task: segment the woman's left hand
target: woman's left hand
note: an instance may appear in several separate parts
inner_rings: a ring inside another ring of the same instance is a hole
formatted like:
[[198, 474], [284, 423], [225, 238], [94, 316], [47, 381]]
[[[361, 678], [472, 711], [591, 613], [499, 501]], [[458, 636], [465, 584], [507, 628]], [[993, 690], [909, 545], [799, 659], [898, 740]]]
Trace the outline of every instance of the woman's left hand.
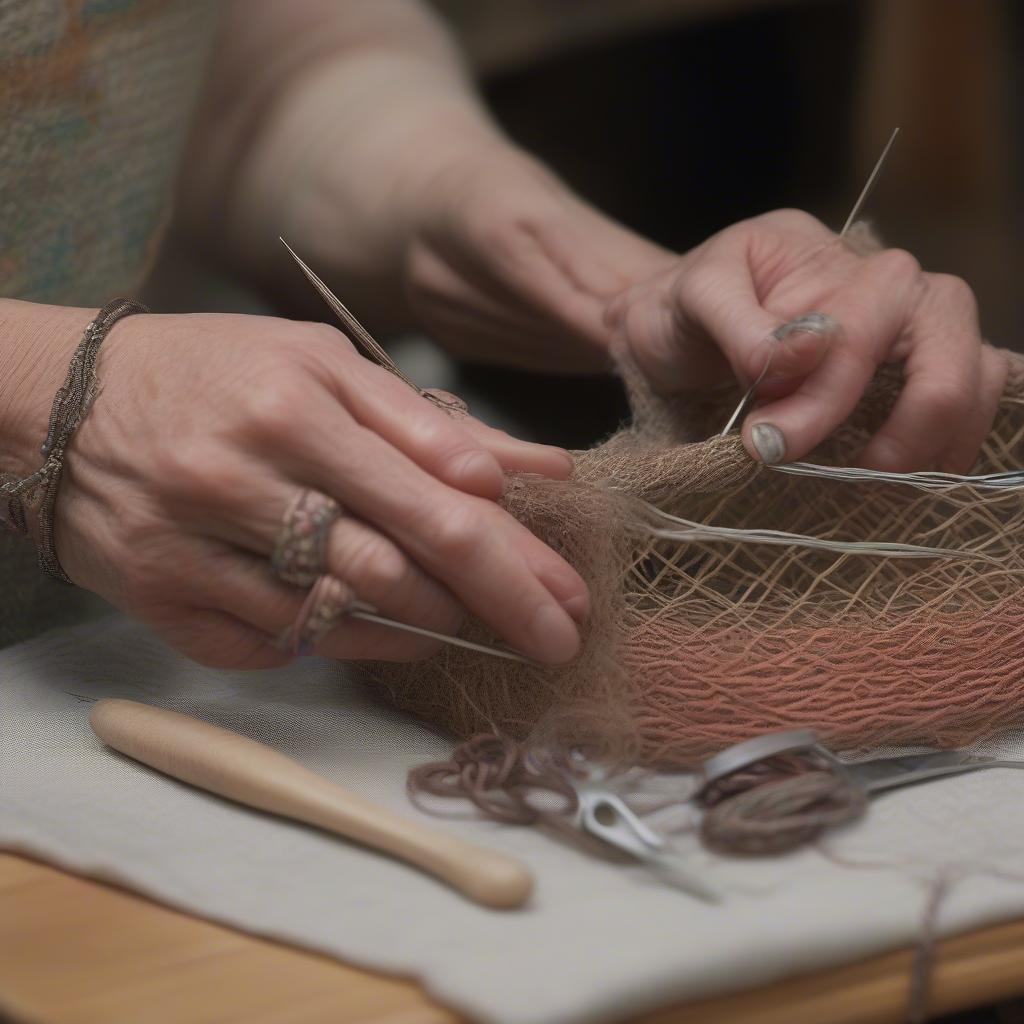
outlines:
[[[1007, 372], [1005, 357], [982, 341], [973, 293], [963, 280], [948, 275], [924, 273], [910, 252], [886, 248], [862, 256], [809, 214], [796, 210], [780, 210], [733, 225], [679, 259], [674, 266], [623, 293], [608, 307], [607, 322], [619, 334], [654, 385], [666, 392], [700, 389], [719, 382], [730, 370], [745, 388], [764, 374], [757, 387], [758, 408], [745, 419], [742, 435], [751, 454], [769, 463], [801, 458], [849, 417], [880, 364], [902, 362], [906, 380], [892, 411], [860, 456], [864, 466], [888, 471], [935, 470], [967, 472], [993, 422]], [[806, 329], [793, 322], [810, 314]]]
[[[982, 342], [973, 293], [960, 278], [923, 272], [909, 252], [889, 249], [861, 256], [810, 214], [783, 209], [733, 225], [679, 257], [618, 226], [572, 195], [556, 178], [522, 154], [499, 147], [454, 162], [432, 180], [419, 205], [424, 214], [408, 248], [406, 279], [411, 303], [438, 339], [462, 358], [558, 370], [608, 368], [610, 347], [624, 342], [657, 391], [668, 393], [703, 391], [735, 377], [746, 388], [759, 378], [771, 351], [771, 365], [757, 388], [758, 405], [741, 428], [749, 451], [764, 462], [801, 459], [850, 415], [880, 364], [902, 361], [907, 379], [893, 412], [862, 453], [863, 465], [892, 471], [969, 469], [991, 424], [1006, 376], [1005, 358]], [[768, 345], [774, 332], [793, 319], [813, 312], [812, 327], [835, 322], [835, 331], [797, 330]]]

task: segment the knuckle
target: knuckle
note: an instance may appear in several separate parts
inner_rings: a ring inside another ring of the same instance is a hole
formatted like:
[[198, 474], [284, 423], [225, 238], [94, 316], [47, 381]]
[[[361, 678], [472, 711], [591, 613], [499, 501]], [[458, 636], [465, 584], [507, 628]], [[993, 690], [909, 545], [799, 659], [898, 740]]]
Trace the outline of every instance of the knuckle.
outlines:
[[963, 279], [957, 276], [948, 274], [929, 275], [931, 288], [944, 297], [945, 301], [949, 303], [958, 310], [966, 312], [972, 315], [977, 312], [977, 302], [975, 294], [970, 285]]
[[890, 248], [883, 251], [870, 258], [879, 274], [889, 278], [908, 281], [918, 278], [921, 274], [921, 265], [915, 256], [907, 250], [898, 248]]
[[415, 442], [423, 452], [431, 453], [436, 460], [442, 464], [454, 461], [462, 454], [476, 447], [471, 439], [457, 423], [432, 406], [427, 405], [419, 411], [418, 420], [415, 425]]
[[288, 370], [273, 377], [268, 376], [260, 386], [252, 389], [244, 398], [241, 420], [241, 430], [243, 434], [262, 440], [279, 441], [287, 439], [295, 433], [297, 421], [308, 399], [308, 389], [302, 387], [300, 381], [296, 380], [294, 367], [290, 366]]
[[446, 510], [445, 514], [436, 520], [432, 536], [434, 550], [445, 559], [462, 560], [473, 557], [479, 549], [481, 533], [480, 511], [469, 501], [464, 501]]
[[295, 337], [289, 340], [288, 348], [284, 355], [286, 361], [314, 373], [322, 371], [325, 365], [336, 359], [341, 352], [350, 353], [354, 351], [354, 346], [350, 339], [340, 330], [328, 324], [316, 322], [302, 322], [294, 325]]
[[787, 207], [778, 209], [753, 219], [752, 223], [770, 223], [786, 229], [802, 232], [819, 232], [827, 230], [820, 220], [805, 210]]
[[348, 339], [340, 330], [329, 324], [315, 321], [305, 321], [294, 324], [298, 341], [304, 341], [315, 347], [323, 346], [334, 347], [348, 343]]
[[191, 441], [183, 441], [164, 451], [154, 459], [154, 492], [165, 500], [191, 500], [215, 493], [225, 471], [225, 460], [221, 451], [204, 438]]
[[389, 540], [377, 533], [367, 530], [346, 545], [346, 549], [341, 555], [341, 575], [358, 593], [363, 592], [379, 597], [395, 591], [408, 580], [408, 564], [402, 554]]
[[964, 412], [970, 403], [970, 393], [966, 385], [955, 380], [932, 382], [924, 392], [922, 397], [936, 422], [945, 425], [949, 423]]

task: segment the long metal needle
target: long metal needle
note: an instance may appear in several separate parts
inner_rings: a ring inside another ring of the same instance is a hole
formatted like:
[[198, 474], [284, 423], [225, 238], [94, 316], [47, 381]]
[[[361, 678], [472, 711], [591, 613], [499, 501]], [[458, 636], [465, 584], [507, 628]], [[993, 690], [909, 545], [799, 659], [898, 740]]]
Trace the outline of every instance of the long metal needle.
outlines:
[[[900, 130], [898, 125], [893, 131], [854, 205], [838, 237], [843, 238], [855, 221], [870, 193], [879, 175]], [[721, 432], [720, 437], [728, 434], [753, 399], [757, 388], [769, 369], [774, 353], [774, 348], [769, 354], [762, 371], [746, 392]]]
[[[338, 317], [354, 341], [361, 345], [370, 357], [388, 369], [425, 397], [436, 401], [433, 396], [427, 394], [401, 371], [386, 352], [311, 268], [304, 262], [284, 239], [279, 238], [309, 281]], [[505, 659], [532, 665], [537, 663], [519, 653], [508, 649], [483, 644], [409, 624], [380, 615], [374, 607], [358, 602], [346, 613], [351, 617], [437, 640], [447, 644]], [[445, 404], [442, 400], [436, 404]]]
[[839, 235], [840, 238], [844, 237], [860, 212], [870, 193], [877, 179], [900, 130], [898, 125], [893, 131], [889, 139], [877, 161], [866, 183], [854, 205]]
[[456, 646], [508, 660], [532, 665], [537, 664], [525, 656], [512, 650], [483, 644], [394, 620], [381, 615], [365, 606], [357, 605], [347, 612], [348, 616], [437, 640], [450, 645]]
[[283, 238], [279, 239], [296, 262], [306, 277], [339, 319], [352, 340], [362, 347], [368, 356], [397, 376], [416, 391], [422, 393], [422, 389], [405, 374], [401, 370], [384, 349], [372, 336], [315, 272], [311, 269]]

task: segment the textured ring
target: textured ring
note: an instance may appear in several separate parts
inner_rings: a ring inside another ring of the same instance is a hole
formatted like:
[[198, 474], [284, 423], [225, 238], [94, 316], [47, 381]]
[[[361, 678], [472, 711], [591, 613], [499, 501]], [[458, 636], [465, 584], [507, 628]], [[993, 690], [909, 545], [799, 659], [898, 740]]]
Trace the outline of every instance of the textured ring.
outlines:
[[286, 510], [271, 560], [273, 570], [281, 580], [300, 586], [311, 586], [327, 571], [326, 558], [327, 539], [331, 526], [342, 516], [342, 508], [335, 500], [314, 490], [305, 489], [298, 493]]
[[279, 645], [295, 654], [304, 655], [312, 653], [318, 640], [336, 627], [352, 606], [356, 596], [348, 585], [335, 577], [323, 575], [316, 580], [305, 600], [293, 625], [286, 630]]

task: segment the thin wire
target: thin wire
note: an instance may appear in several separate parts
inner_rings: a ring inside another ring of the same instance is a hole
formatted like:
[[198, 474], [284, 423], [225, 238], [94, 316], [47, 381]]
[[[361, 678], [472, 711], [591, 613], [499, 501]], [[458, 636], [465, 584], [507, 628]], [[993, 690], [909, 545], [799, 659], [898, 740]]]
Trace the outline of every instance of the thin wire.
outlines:
[[[838, 237], [843, 238], [851, 227], [871, 192], [900, 130], [897, 126], [893, 131], [854, 205]], [[745, 411], [753, 398], [759, 385], [765, 376], [773, 359], [776, 350], [774, 346], [770, 351], [763, 368], [757, 378], [743, 396], [719, 436], [727, 435]]]
[[956, 560], [970, 560], [998, 563], [997, 559], [979, 552], [959, 549], [931, 547], [896, 542], [870, 541], [842, 541], [774, 530], [733, 528], [704, 524], [668, 514], [651, 505], [647, 505], [648, 510], [659, 519], [680, 525], [683, 529], [650, 528], [650, 535], [660, 539], [673, 540], [715, 542], [722, 541], [810, 548], [842, 553], [870, 555], [894, 558], [940, 558]]
[[729, 433], [737, 421], [744, 412], [755, 394], [757, 388], [767, 373], [775, 354], [774, 346], [770, 351], [761, 372], [744, 395], [726, 424], [720, 433], [721, 437]]
[[505, 659], [536, 666], [534, 661], [519, 653], [512, 650], [483, 644], [401, 622], [355, 606], [347, 612], [350, 617], [382, 625], [402, 631], [435, 639], [447, 644]]
[[[424, 390], [402, 372], [384, 349], [369, 333], [312, 269], [305, 263], [281, 236], [279, 239], [296, 262], [306, 277], [340, 320], [351, 338], [364, 349], [369, 357], [398, 377], [422, 396], [439, 405], [446, 407], [449, 403]], [[351, 617], [382, 625], [401, 631], [431, 638], [453, 646], [465, 648], [496, 657], [528, 664], [536, 664], [530, 659], [512, 650], [478, 643], [409, 624], [382, 616], [371, 606], [357, 602], [347, 613]]]
[[850, 482], [884, 482], [916, 487], [923, 490], [936, 491], [952, 490], [959, 487], [969, 487], [981, 490], [1000, 490], [1011, 491], [1024, 489], [1024, 470], [1007, 471], [977, 475], [965, 475], [932, 471], [911, 472], [905, 473], [881, 471], [858, 467], [826, 466], [804, 462], [770, 465], [771, 470], [791, 475], [806, 476]]
[[422, 394], [423, 390], [402, 371], [383, 348], [361, 324], [342, 302], [334, 294], [323, 281], [297, 254], [283, 238], [278, 237], [307, 278], [339, 319], [353, 341], [360, 345], [371, 358], [397, 376], [412, 388]]
[[854, 205], [839, 235], [840, 239], [845, 236], [857, 217], [872, 190], [900, 130], [898, 125], [893, 131], [874, 167], [866, 183]]

